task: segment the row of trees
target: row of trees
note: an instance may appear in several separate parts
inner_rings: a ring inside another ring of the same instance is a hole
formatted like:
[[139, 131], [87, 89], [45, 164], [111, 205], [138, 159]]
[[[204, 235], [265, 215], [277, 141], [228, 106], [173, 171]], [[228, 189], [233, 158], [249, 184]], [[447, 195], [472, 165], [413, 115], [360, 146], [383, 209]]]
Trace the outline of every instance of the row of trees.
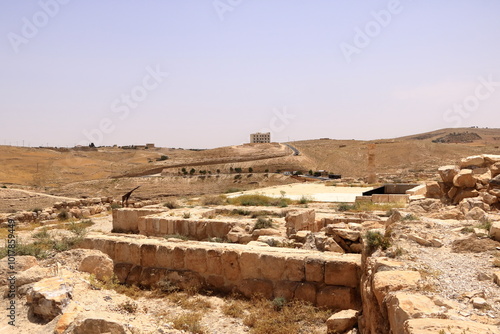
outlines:
[[[196, 169], [192, 168], [188, 171], [186, 168], [182, 168], [180, 172], [180, 174], [187, 175], [193, 175], [197, 172]], [[229, 173], [242, 173], [246, 171], [244, 169], [240, 167], [235, 167], [237, 168], [230, 167], [229, 169]], [[213, 172], [209, 170], [199, 170], [198, 173], [202, 175], [206, 175], [207, 174], [212, 176]], [[253, 171], [254, 171], [252, 167], [247, 168], [248, 173], [253, 173]], [[217, 168], [216, 173], [216, 174], [220, 174], [222, 170], [218, 169]], [[267, 174], [269, 171], [267, 168], [265, 171]]]

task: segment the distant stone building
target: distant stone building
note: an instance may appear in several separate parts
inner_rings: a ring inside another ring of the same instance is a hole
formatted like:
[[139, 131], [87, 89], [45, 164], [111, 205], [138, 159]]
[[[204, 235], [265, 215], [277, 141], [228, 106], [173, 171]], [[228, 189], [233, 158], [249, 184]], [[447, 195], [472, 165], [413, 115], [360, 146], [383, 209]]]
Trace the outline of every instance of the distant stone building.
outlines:
[[147, 149], [155, 148], [155, 144], [153, 143], [147, 143], [146, 146]]
[[250, 134], [250, 143], [269, 143], [271, 142], [270, 133], [271, 132], [263, 133], [258, 132], [256, 133]]

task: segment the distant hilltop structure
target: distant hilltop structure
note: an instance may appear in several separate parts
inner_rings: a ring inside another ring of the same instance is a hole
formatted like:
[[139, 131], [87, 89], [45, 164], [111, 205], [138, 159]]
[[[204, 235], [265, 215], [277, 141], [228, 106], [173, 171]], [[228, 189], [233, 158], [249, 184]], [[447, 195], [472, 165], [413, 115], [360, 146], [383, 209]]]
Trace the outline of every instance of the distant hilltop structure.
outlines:
[[271, 141], [271, 137], [270, 132], [264, 133], [257, 132], [257, 133], [250, 134], [250, 143], [270, 143]]

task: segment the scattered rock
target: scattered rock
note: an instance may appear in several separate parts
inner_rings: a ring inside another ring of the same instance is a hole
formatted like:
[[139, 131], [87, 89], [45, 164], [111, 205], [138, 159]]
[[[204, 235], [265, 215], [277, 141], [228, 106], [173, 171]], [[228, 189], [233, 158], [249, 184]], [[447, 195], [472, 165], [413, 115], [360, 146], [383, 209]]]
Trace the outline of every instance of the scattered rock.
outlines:
[[94, 275], [98, 279], [104, 281], [112, 277], [113, 275], [113, 261], [107, 254], [101, 253], [102, 254], [90, 255], [84, 257], [79, 267], [79, 271], [87, 272]]
[[327, 333], [331, 333], [333, 334], [340, 333], [344, 333], [351, 330], [356, 325], [357, 321], [358, 311], [354, 310], [343, 310], [332, 315], [327, 321]]
[[72, 295], [73, 286], [69, 281], [59, 277], [45, 278], [34, 284], [32, 288], [27, 295], [27, 302], [30, 306], [30, 311], [35, 315], [40, 317], [45, 321], [49, 321], [61, 314], [65, 308], [70, 302]]
[[472, 301], [473, 307], [479, 309], [483, 309], [489, 307], [489, 306], [485, 299], [480, 297], [474, 297], [476, 298], [472, 298]]

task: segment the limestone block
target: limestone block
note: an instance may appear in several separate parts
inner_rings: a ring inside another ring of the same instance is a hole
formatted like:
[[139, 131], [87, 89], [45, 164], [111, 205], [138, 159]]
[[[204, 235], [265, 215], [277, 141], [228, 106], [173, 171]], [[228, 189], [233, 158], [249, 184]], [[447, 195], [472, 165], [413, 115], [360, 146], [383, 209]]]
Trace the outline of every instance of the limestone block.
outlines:
[[207, 268], [207, 263], [206, 250], [202, 248], [188, 248], [185, 252], [185, 268], [194, 272], [202, 274], [206, 272]]
[[375, 273], [373, 281], [373, 291], [381, 308], [382, 304], [385, 297], [389, 292], [396, 291], [408, 288], [417, 288], [417, 283], [421, 278], [420, 272], [415, 271], [401, 271], [398, 270], [394, 271], [382, 271]]
[[260, 264], [260, 257], [259, 253], [255, 252], [251, 252], [243, 251], [240, 256], [240, 260], [241, 274], [243, 279], [259, 279], [263, 277], [261, 273]]
[[185, 249], [181, 247], [175, 247], [172, 249], [171, 256], [171, 261], [172, 269], [179, 270], [184, 270], [185, 268]]
[[[222, 274], [222, 270], [221, 257], [222, 251], [217, 249], [210, 249], [206, 251], [207, 267], [207, 272], [208, 274], [220, 276]], [[240, 256], [240, 261], [242, 261], [241, 257]]]
[[275, 298], [280, 297], [284, 298], [288, 301], [294, 299], [295, 295], [295, 292], [297, 288], [300, 283], [299, 282], [289, 281], [279, 281], [281, 282], [276, 282], [274, 285], [274, 296]]
[[105, 280], [110, 279], [113, 275], [113, 262], [111, 258], [106, 254], [102, 253], [103, 254], [89, 255], [84, 257], [79, 267], [79, 271], [87, 272], [93, 274], [97, 279], [101, 280]]
[[141, 251], [141, 261], [140, 265], [145, 268], [149, 267], [153, 267], [157, 264], [156, 256], [158, 249], [157, 245], [149, 244], [144, 244], [140, 247]]
[[352, 287], [356, 287], [359, 286], [360, 276], [360, 261], [342, 261], [330, 260], [325, 263], [325, 276], [324, 280], [325, 284], [332, 285]]
[[156, 255], [155, 260], [156, 258], [156, 261], [154, 265], [155, 267], [164, 268], [170, 269], [173, 268], [172, 263], [172, 249], [168, 247], [163, 245], [159, 245], [157, 249]]
[[[225, 250], [221, 256], [221, 261], [222, 265], [223, 275], [227, 280], [232, 281], [237, 281], [241, 278], [241, 274], [239, 262], [239, 254], [235, 251], [229, 250]], [[271, 290], [272, 292], [272, 287]]]
[[497, 326], [481, 324], [476, 322], [470, 321], [425, 318], [423, 319], [410, 319], [405, 323], [404, 334], [433, 334], [438, 333], [442, 330], [446, 333], [460, 334], [460, 333], [489, 334], [500, 334], [500, 330]]
[[347, 287], [331, 286], [325, 286], [318, 291], [317, 296], [316, 304], [320, 307], [326, 307], [334, 309], [360, 309], [360, 302], [356, 296], [355, 289]]
[[314, 305], [316, 304], [316, 287], [315, 285], [311, 283], [303, 282], [304, 283], [299, 283], [295, 291], [295, 298], [301, 300], [308, 302]]
[[413, 294], [402, 292], [395, 292], [397, 293], [392, 293], [387, 296], [386, 301], [388, 317], [391, 329], [393, 333], [403, 333], [404, 329], [404, 324], [406, 320], [416, 317], [428, 316], [434, 313], [438, 313], [440, 309], [431, 299], [425, 296], [417, 294]]
[[327, 333], [331, 334], [344, 333], [354, 328], [357, 322], [358, 312], [357, 310], [348, 309], [350, 310], [343, 310], [332, 315], [327, 321]]
[[243, 295], [249, 298], [253, 296], [257, 296], [259, 295], [267, 299], [271, 299], [273, 296], [273, 286], [272, 282], [266, 280], [250, 279], [244, 279], [238, 287], [238, 288]]
[[453, 185], [456, 187], [461, 188], [473, 188], [475, 185], [477, 180], [474, 176], [473, 171], [469, 169], [463, 169], [454, 177], [453, 181]]
[[287, 256], [284, 260], [285, 266], [284, 271], [282, 276], [282, 280], [287, 281], [295, 281], [299, 282], [305, 280], [305, 270], [304, 261], [302, 258], [298, 258], [290, 256]]
[[260, 258], [260, 262], [261, 272], [264, 278], [273, 281], [277, 281], [281, 279], [283, 275], [285, 268], [285, 262], [283, 257], [277, 256], [274, 254], [261, 254]]
[[471, 156], [464, 158], [460, 160], [460, 168], [471, 167], [483, 167], [485, 164], [485, 160], [483, 156], [477, 155], [475, 156]]
[[305, 269], [306, 281], [311, 282], [324, 282], [325, 262], [323, 259], [317, 258], [311, 258], [309, 257], [305, 259]]

